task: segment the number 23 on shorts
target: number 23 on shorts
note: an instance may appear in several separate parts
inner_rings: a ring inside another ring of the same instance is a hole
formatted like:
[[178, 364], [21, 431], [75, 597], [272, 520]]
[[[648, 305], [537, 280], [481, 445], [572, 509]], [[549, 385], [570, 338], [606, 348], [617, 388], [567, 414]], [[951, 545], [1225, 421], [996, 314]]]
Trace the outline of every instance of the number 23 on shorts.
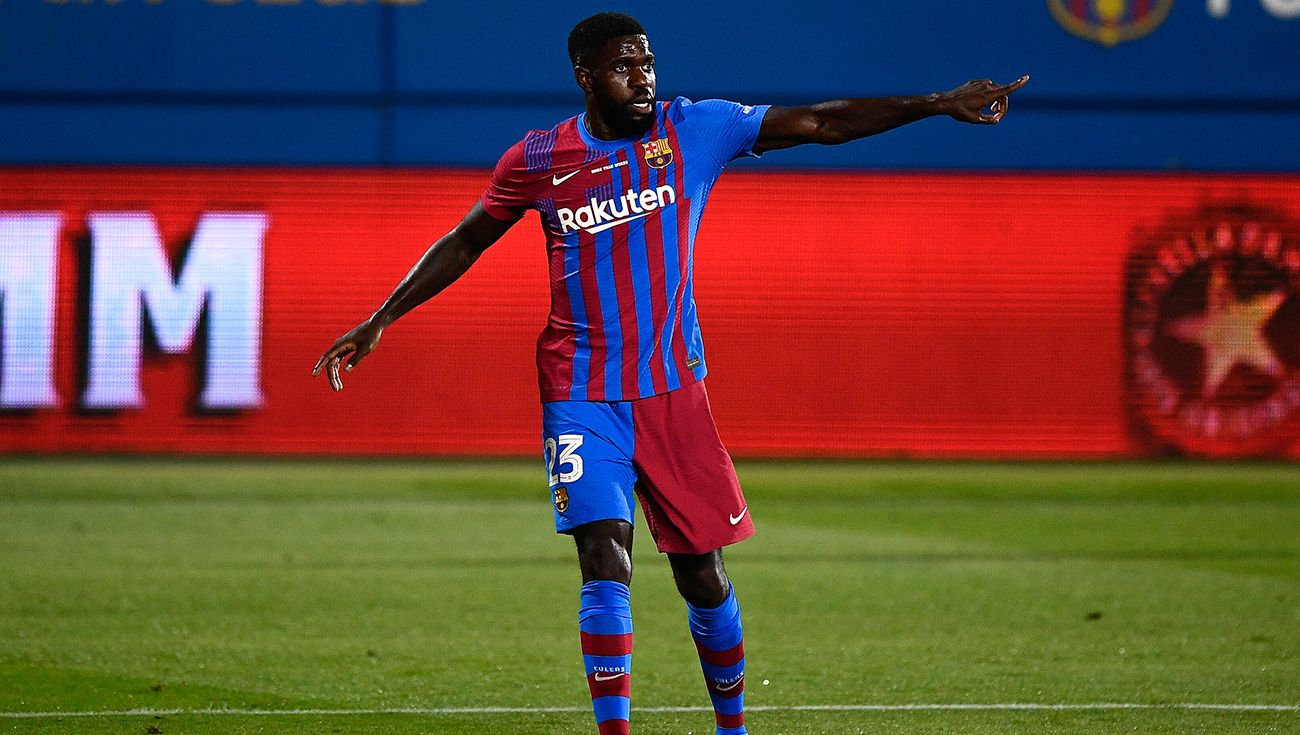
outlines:
[[576, 452], [583, 442], [583, 436], [579, 434], [562, 434], [553, 438], [549, 437], [545, 439], [544, 452], [547, 467], [549, 484], [553, 487], [561, 483], [574, 483], [583, 475], [583, 460]]

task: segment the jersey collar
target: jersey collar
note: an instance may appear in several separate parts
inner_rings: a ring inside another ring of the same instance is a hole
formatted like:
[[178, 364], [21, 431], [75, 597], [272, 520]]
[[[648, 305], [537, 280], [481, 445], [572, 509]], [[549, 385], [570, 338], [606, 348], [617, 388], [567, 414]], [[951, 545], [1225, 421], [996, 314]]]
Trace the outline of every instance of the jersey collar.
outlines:
[[580, 113], [576, 119], [576, 126], [581, 139], [588, 148], [604, 151], [615, 151], [646, 138], [646, 136], [655, 132], [659, 126], [659, 115], [662, 106], [656, 101], [655, 108], [656, 121], [646, 133], [641, 136], [614, 140], [605, 140], [597, 138], [590, 133], [586, 126], [586, 112]]

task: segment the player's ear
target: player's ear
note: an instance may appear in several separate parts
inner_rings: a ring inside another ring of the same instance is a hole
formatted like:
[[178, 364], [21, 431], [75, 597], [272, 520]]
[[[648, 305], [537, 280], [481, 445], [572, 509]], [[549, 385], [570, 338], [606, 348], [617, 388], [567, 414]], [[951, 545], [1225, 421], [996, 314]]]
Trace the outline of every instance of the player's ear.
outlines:
[[574, 66], [574, 78], [576, 83], [585, 93], [590, 94], [592, 90], [592, 74], [590, 70], [582, 66]]

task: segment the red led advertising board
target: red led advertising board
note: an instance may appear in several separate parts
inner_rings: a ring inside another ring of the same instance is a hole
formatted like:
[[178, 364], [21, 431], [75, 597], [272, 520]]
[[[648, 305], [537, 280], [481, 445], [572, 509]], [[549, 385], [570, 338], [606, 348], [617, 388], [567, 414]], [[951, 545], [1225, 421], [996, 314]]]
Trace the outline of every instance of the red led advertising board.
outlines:
[[[1300, 456], [1300, 176], [799, 173], [730, 172], [714, 190], [695, 250], [696, 294], [710, 368], [709, 392], [724, 439], [741, 456], [987, 457]], [[374, 309], [432, 241], [454, 224], [482, 192], [486, 171], [116, 169], [0, 169], [0, 450], [10, 453], [540, 455], [540, 415], [532, 350], [547, 311], [544, 250], [535, 213], [529, 215], [447, 292], [399, 321], [336, 396], [309, 370], [328, 344]]]

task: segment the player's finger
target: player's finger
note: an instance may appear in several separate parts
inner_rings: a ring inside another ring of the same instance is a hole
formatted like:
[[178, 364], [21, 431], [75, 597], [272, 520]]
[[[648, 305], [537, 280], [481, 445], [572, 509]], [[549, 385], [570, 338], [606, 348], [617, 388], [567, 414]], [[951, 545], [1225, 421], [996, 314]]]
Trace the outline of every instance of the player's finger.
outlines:
[[1000, 121], [1005, 114], [1008, 106], [1008, 98], [1004, 96], [993, 100], [989, 105], [989, 114], [995, 121]]
[[339, 371], [340, 360], [336, 357], [328, 363], [327, 372], [332, 389], [337, 392], [343, 390], [343, 385]]
[[368, 353], [366, 350], [358, 349], [348, 358], [345, 370], [349, 371], [353, 370]]
[[1000, 89], [998, 91], [1004, 95], [1013, 92], [1023, 86], [1029, 81], [1030, 77], [1029, 75], [1024, 75], [1016, 81], [1004, 86]]
[[351, 348], [351, 343], [337, 343], [320, 356], [320, 358], [313, 369], [313, 376], [318, 375], [322, 368], [328, 361], [335, 358], [341, 353]]

